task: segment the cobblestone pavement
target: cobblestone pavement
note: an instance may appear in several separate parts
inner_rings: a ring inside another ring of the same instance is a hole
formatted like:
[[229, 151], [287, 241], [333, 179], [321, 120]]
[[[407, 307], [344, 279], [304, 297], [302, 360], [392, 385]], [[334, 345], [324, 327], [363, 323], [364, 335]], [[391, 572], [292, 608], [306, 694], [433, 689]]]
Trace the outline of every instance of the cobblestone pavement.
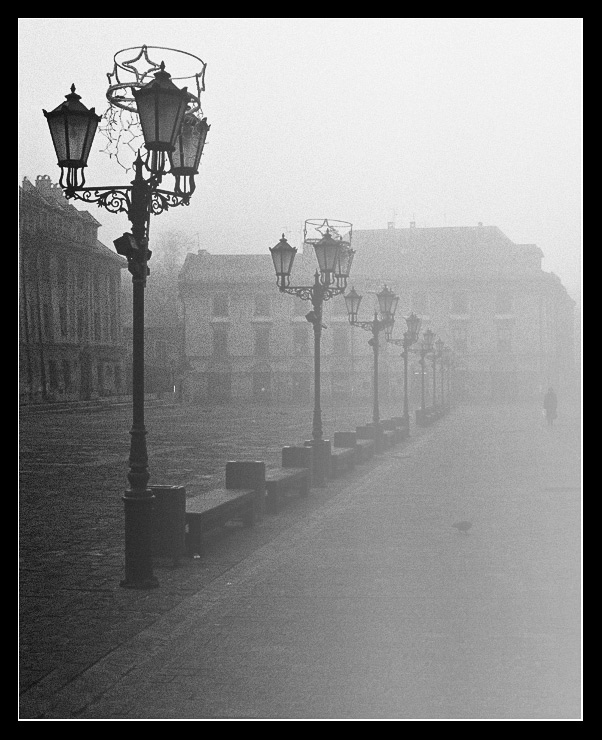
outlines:
[[[294, 506], [287, 517], [265, 519], [251, 532], [222, 533], [219, 555], [202, 563], [185, 561], [177, 570], [168, 562], [157, 561], [156, 573], [162, 588], [152, 592], [132, 592], [118, 587], [123, 574], [123, 505], [120, 498], [127, 484], [131, 406], [122, 404], [98, 410], [23, 411], [20, 420], [20, 670], [21, 690], [26, 692], [36, 686], [39, 694], [66, 684], [91, 664], [148, 625], [183, 598], [203, 586], [295, 519]], [[287, 408], [249, 405], [209, 407], [154, 404], [145, 410], [151, 484], [185, 485], [189, 496], [222, 484], [225, 462], [230, 459], [258, 459], [278, 465], [283, 444], [298, 444], [311, 437], [311, 411], [298, 405]], [[325, 405], [323, 411], [324, 437], [338, 429], [350, 429], [369, 420], [370, 412], [367, 407], [336, 410]]]
[[[93, 414], [23, 414], [21, 421], [21, 650], [21, 718], [363, 718], [575, 718], [579, 717], [580, 448], [578, 415], [564, 412], [553, 429], [545, 428], [539, 407], [463, 407], [368, 465], [244, 531], [233, 526], [213, 536], [203, 559], [156, 566], [161, 588], [146, 593], [118, 588], [122, 571], [123, 512], [119, 498], [127, 465], [128, 411], [116, 410]], [[308, 416], [304, 409], [221, 408], [212, 409], [154, 408], [147, 413], [152, 483], [185, 484], [191, 491], [210, 487], [220, 479], [226, 459], [252, 456], [276, 463], [281, 445], [307, 438]], [[326, 435], [366, 421], [366, 410], [348, 409], [336, 418], [325, 412]], [[474, 522], [469, 535], [456, 532], [450, 525], [463, 518]]]

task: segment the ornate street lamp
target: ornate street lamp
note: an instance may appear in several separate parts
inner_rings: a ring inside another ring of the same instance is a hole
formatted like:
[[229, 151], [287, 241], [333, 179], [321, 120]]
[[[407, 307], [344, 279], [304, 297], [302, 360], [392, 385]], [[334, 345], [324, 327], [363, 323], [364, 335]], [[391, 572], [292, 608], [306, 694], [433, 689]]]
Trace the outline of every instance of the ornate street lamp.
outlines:
[[[71, 94], [66, 95], [66, 100], [50, 112], [43, 110], [48, 123], [61, 172], [59, 183], [61, 187], [74, 188], [81, 186], [85, 183], [84, 169], [87, 165], [87, 161], [100, 118], [95, 112], [95, 108], [87, 109], [80, 101], [82, 97], [75, 93], [75, 85], [71, 85]], [[66, 184], [64, 181], [66, 171]]]
[[404, 364], [404, 398], [403, 415], [404, 421], [409, 434], [409, 413], [408, 390], [408, 359], [411, 346], [418, 341], [418, 335], [421, 323], [421, 319], [413, 312], [405, 319], [407, 327], [402, 340], [387, 337], [387, 341], [398, 346], [403, 346], [402, 356]]
[[434, 342], [434, 349], [432, 358], [433, 364], [433, 407], [437, 406], [436, 405], [436, 364], [437, 360], [442, 358], [442, 352], [444, 345], [444, 343], [440, 338]]
[[[312, 432], [312, 444], [314, 456], [314, 474], [316, 486], [324, 485], [328, 473], [330, 452], [330, 443], [323, 439], [323, 432], [321, 412], [321, 384], [320, 375], [321, 363], [320, 350], [321, 342], [323, 306], [324, 301], [341, 294], [346, 288], [354, 252], [350, 247], [352, 225], [348, 221], [322, 220], [306, 220], [304, 231], [304, 243], [314, 247], [319, 270], [315, 272], [314, 283], [310, 286], [290, 286], [290, 277], [297, 249], [290, 245], [283, 234], [278, 244], [270, 248], [279, 290], [302, 299], [311, 301], [313, 310], [306, 314], [306, 320], [313, 325], [314, 335], [314, 402]], [[308, 227], [313, 228], [320, 234], [319, 238], [308, 237]], [[349, 236], [345, 240], [337, 234], [341, 228], [348, 230]]]
[[[164, 63], [157, 64], [148, 58], [148, 49], [157, 47], [141, 46], [137, 58], [121, 62], [117, 59], [133, 49], [125, 49], [115, 55], [115, 68], [109, 79], [116, 77], [106, 93], [111, 105], [135, 114], [139, 121], [147, 154], [144, 161], [139, 150], [134, 165], [135, 179], [127, 186], [83, 187], [83, 174], [100, 117], [80, 103], [73, 85], [66, 101], [49, 113], [45, 112], [61, 171], [60, 183], [66, 197], [97, 204], [112, 213], [125, 212], [132, 226], [131, 231], [113, 241], [117, 252], [127, 258], [133, 284], [133, 385], [132, 400], [133, 408], [128, 479], [130, 486], [123, 497], [125, 516], [125, 579], [120, 583], [123, 587], [142, 589], [156, 587], [158, 583], [152, 568], [151, 516], [153, 496], [148, 486], [149, 475], [144, 418], [144, 292], [151, 253], [148, 247], [150, 214], [158, 215], [172, 206], [188, 205], [193, 188], [192, 179], [197, 170], [208, 127], [205, 122], [199, 134], [191, 132], [185, 127], [195, 127], [185, 113], [200, 110], [200, 91], [206, 63], [190, 54], [167, 50], [192, 57], [202, 64], [202, 71], [194, 75], [197, 85], [197, 96], [175, 85], [166, 71]], [[165, 171], [166, 155], [170, 156], [176, 180], [175, 192], [159, 189]], [[143, 73], [132, 65], [142, 58], [151, 66]], [[119, 70], [134, 74], [135, 80], [124, 82], [119, 81]], [[191, 177], [187, 188], [181, 189], [178, 177]], [[124, 90], [129, 90], [132, 97], [126, 97]]]
[[433, 344], [435, 335], [429, 327], [423, 334], [423, 339], [420, 350], [421, 380], [421, 410], [423, 417], [426, 409], [425, 398], [425, 367], [426, 363], [425, 359], [427, 355], [431, 353], [433, 349]]
[[379, 349], [379, 336], [381, 331], [393, 326], [395, 313], [399, 299], [390, 289], [384, 286], [381, 292], [377, 294], [380, 316], [376, 310], [372, 321], [358, 321], [357, 314], [362, 297], [353, 288], [345, 298], [349, 322], [352, 326], [356, 326], [372, 333], [372, 337], [368, 343], [373, 349], [374, 364], [373, 393], [373, 424], [378, 425], [380, 420], [379, 407], [378, 367]]

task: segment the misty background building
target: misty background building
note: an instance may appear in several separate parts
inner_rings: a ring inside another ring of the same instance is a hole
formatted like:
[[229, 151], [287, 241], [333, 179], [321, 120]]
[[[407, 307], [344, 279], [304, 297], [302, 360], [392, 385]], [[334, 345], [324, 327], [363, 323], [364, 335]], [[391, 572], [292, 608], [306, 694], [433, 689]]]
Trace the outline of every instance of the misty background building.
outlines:
[[125, 359], [120, 313], [121, 291], [121, 270], [128, 266], [126, 261], [97, 239], [100, 223], [87, 211], [76, 209], [67, 201], [60, 186], [52, 183], [49, 176], [38, 175], [34, 184], [25, 177], [19, 191], [20, 260], [19, 265], [19, 344], [20, 398], [22, 403], [99, 398], [126, 392]]
[[[390, 223], [386, 229], [354, 230], [352, 244], [356, 254], [349, 283], [364, 297], [359, 318], [372, 319], [376, 294], [385, 283], [400, 296], [394, 336], [401, 337], [406, 327], [403, 318], [413, 311], [421, 317], [423, 330], [429, 328], [455, 351], [455, 395], [460, 399], [510, 401], [538, 397], [549, 384], [566, 393], [577, 383], [574, 350], [574, 303], [557, 276], [542, 270], [543, 253], [535, 244], [515, 244], [497, 226], [417, 228], [413, 222], [405, 229]], [[184, 396], [190, 401], [244, 399], [264, 400], [277, 403], [304, 402], [310, 398], [313, 375], [313, 334], [305, 316], [311, 304], [278, 292], [269, 253], [228, 255], [201, 250], [187, 256], [179, 277], [179, 289], [185, 315], [185, 352], [189, 365]], [[370, 336], [349, 326], [343, 296], [325, 302], [322, 347], [322, 394], [343, 399], [370, 397], [372, 383], [372, 351], [366, 343]], [[398, 398], [404, 379], [399, 348], [386, 344], [381, 334], [380, 392], [383, 398]], [[310, 248], [296, 256], [291, 282], [296, 285], [311, 285], [316, 261]], [[417, 400], [420, 371], [416, 354], [410, 359], [410, 392]]]

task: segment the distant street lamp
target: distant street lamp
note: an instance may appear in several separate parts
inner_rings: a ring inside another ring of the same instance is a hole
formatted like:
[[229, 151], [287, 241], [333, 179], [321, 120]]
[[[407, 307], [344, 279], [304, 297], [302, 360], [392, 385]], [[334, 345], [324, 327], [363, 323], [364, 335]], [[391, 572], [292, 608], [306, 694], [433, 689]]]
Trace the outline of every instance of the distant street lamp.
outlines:
[[391, 337], [387, 337], [387, 341], [395, 345], [403, 347], [402, 357], [404, 364], [404, 393], [403, 416], [406, 427], [409, 432], [409, 412], [408, 389], [408, 364], [409, 354], [411, 346], [417, 342], [421, 323], [421, 319], [413, 312], [405, 319], [408, 329], [404, 332], [403, 339], [394, 339]]
[[426, 409], [425, 396], [425, 376], [426, 356], [432, 352], [434, 339], [435, 335], [429, 327], [423, 334], [423, 340], [420, 349], [421, 381], [421, 408], [423, 417]]
[[433, 362], [433, 407], [437, 406], [436, 405], [436, 364], [438, 359], [442, 359], [442, 352], [444, 345], [444, 343], [440, 338], [434, 342], [434, 349], [432, 358]]
[[[113, 106], [137, 114], [147, 152], [143, 160], [139, 149], [134, 165], [135, 177], [129, 186], [84, 187], [84, 172], [100, 117], [81, 103], [73, 85], [66, 101], [50, 112], [45, 112], [61, 172], [59, 183], [66, 197], [97, 204], [112, 213], [125, 212], [132, 226], [131, 233], [127, 232], [114, 241], [116, 251], [127, 259], [133, 283], [133, 352], [132, 363], [133, 385], [132, 399], [133, 407], [128, 479], [130, 486], [123, 497], [125, 514], [125, 577], [120, 584], [126, 588], [145, 589], [159, 586], [152, 567], [152, 492], [148, 487], [149, 474], [144, 417], [144, 291], [149, 270], [147, 264], [152, 252], [148, 249], [150, 216], [159, 214], [175, 206], [188, 205], [209, 125], [195, 114], [200, 108], [200, 74], [196, 74], [197, 96], [174, 85], [163, 63], [157, 64], [148, 58], [148, 48], [162, 48], [141, 46], [137, 58], [118, 63], [118, 56], [133, 51], [126, 48], [115, 55], [114, 83], [109, 86], [107, 97]], [[167, 157], [177, 182], [173, 192], [159, 188], [167, 169]], [[119, 83], [118, 69], [135, 75], [135, 79], [127, 83]], [[150, 65], [145, 72], [140, 72], [131, 65], [140, 59]], [[205, 63], [193, 56], [200, 63], [204, 75]], [[130, 90], [132, 98], [126, 97], [125, 90]], [[175, 52], [192, 57], [187, 52]]]
[[[372, 337], [368, 343], [373, 348], [374, 364], [373, 397], [373, 422], [376, 426], [380, 422], [379, 403], [378, 372], [379, 344], [379, 336], [381, 331], [391, 329], [394, 323], [394, 317], [399, 298], [385, 285], [381, 292], [377, 294], [379, 311], [375, 311], [373, 321], [358, 321], [357, 316], [362, 297], [353, 288], [345, 297], [349, 321], [352, 326], [356, 326], [372, 333]], [[380, 311], [380, 320], [378, 315]]]
[[[318, 227], [313, 219], [305, 222], [304, 243], [314, 247], [319, 269], [315, 273], [313, 286], [290, 286], [290, 277], [297, 249], [290, 245], [283, 234], [278, 244], [270, 249], [280, 292], [294, 295], [303, 300], [311, 301], [313, 309], [304, 316], [313, 326], [314, 336], [314, 402], [312, 432], [312, 444], [314, 456], [314, 479], [317, 486], [324, 485], [328, 472], [330, 447], [323, 438], [323, 432], [321, 410], [321, 358], [320, 354], [322, 329], [323, 303], [327, 300], [344, 292], [355, 252], [350, 248], [352, 227], [349, 222], [324, 219]], [[321, 238], [311, 238], [307, 236], [308, 226], [313, 228], [321, 234]], [[338, 233], [339, 229], [348, 230], [348, 238], [344, 240]]]

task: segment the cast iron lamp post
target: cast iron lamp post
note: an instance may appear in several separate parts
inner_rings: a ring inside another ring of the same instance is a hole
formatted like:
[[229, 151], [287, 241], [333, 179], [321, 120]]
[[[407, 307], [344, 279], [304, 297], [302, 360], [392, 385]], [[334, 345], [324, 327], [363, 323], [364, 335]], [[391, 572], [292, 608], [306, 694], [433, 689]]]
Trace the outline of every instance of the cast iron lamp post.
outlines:
[[437, 406], [436, 405], [436, 366], [437, 360], [442, 358], [442, 351], [444, 346], [444, 342], [440, 339], [439, 339], [434, 342], [434, 347], [432, 356], [433, 366], [433, 407]]
[[313, 244], [319, 268], [315, 273], [313, 286], [290, 286], [290, 276], [297, 249], [290, 246], [283, 234], [278, 244], [270, 249], [276, 274], [279, 291], [312, 302], [312, 310], [305, 315], [306, 320], [313, 325], [314, 337], [314, 402], [312, 432], [312, 444], [314, 456], [314, 481], [317, 486], [324, 485], [329, 469], [329, 446], [323, 438], [323, 432], [321, 410], [321, 382], [320, 378], [321, 364], [320, 350], [322, 329], [326, 328], [322, 322], [323, 303], [333, 297], [342, 294], [347, 286], [347, 281], [355, 252], [350, 248], [351, 224], [347, 222], [334, 222], [349, 228], [349, 241], [331, 236], [331, 227], [325, 218], [323, 226], [327, 227], [321, 239], [311, 240], [305, 238], [305, 243]]
[[422, 414], [424, 415], [426, 409], [425, 398], [425, 376], [426, 356], [432, 352], [433, 348], [433, 343], [435, 335], [430, 328], [423, 333], [423, 340], [420, 349], [421, 381], [421, 406]]
[[392, 329], [395, 313], [399, 299], [390, 289], [384, 286], [381, 292], [377, 294], [380, 314], [380, 320], [376, 310], [372, 321], [358, 321], [357, 316], [362, 297], [353, 289], [345, 296], [345, 300], [350, 324], [372, 333], [372, 337], [368, 343], [372, 348], [374, 359], [373, 400], [373, 422], [376, 426], [380, 420], [379, 408], [378, 375], [379, 337], [381, 331]]
[[408, 389], [408, 364], [409, 354], [411, 346], [417, 342], [421, 324], [421, 320], [414, 312], [405, 318], [408, 329], [404, 332], [403, 339], [394, 339], [387, 336], [387, 341], [403, 348], [402, 356], [404, 364], [404, 393], [403, 416], [405, 424], [409, 430], [409, 412]]
[[[184, 88], [180, 89], [173, 83], [162, 62], [160, 66], [154, 65], [154, 79], [146, 84], [134, 83], [130, 85], [136, 108], [125, 108], [137, 112], [147, 153], [144, 160], [139, 151], [134, 164], [135, 177], [131, 184], [125, 186], [85, 187], [84, 171], [100, 117], [81, 103], [73, 85], [66, 101], [50, 112], [43, 111], [49, 126], [61, 173], [59, 182], [67, 198], [74, 198], [106, 208], [111, 213], [125, 212], [133, 228], [114, 241], [117, 252], [126, 258], [133, 283], [133, 389], [132, 396], [133, 406], [128, 479], [130, 486], [123, 497], [125, 514], [125, 577], [121, 582], [122, 587], [144, 589], [159, 586], [152, 567], [152, 492], [148, 487], [149, 474], [144, 417], [144, 291], [149, 270], [147, 264], [152, 252], [148, 248], [150, 214], [157, 215], [172, 207], [188, 204], [194, 188], [194, 180], [209, 127], [206, 120], [197, 118], [193, 112], [197, 98]], [[166, 171], [166, 154], [169, 159], [176, 183], [174, 192], [159, 188]]]

